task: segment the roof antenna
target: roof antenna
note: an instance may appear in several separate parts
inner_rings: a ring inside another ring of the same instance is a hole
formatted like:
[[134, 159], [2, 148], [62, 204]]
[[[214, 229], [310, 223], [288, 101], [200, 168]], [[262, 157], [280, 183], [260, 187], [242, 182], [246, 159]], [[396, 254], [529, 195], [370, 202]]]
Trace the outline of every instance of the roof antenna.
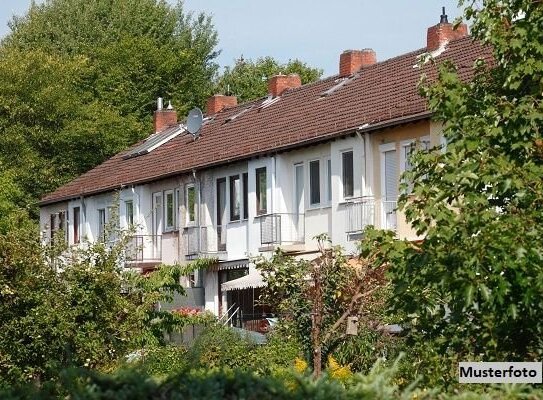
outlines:
[[448, 17], [445, 12], [445, 8], [443, 5], [442, 10], [442, 15], [440, 17], [440, 23], [443, 24], [447, 24], [448, 22]]

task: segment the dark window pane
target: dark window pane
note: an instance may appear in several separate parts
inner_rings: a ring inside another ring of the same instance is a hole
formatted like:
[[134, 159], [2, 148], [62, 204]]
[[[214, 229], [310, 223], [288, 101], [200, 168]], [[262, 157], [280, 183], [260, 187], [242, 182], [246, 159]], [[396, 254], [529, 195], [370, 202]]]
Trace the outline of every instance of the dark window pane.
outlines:
[[248, 219], [248, 173], [244, 173], [243, 176], [243, 217], [244, 219]]
[[80, 231], [79, 233], [80, 225], [80, 207], [75, 207], [73, 210], [73, 238], [74, 244], [80, 243]]
[[235, 175], [230, 177], [230, 221], [237, 221], [240, 219], [241, 209], [241, 194], [240, 179], [239, 175]]
[[310, 170], [310, 205], [320, 204], [320, 163], [317, 159], [316, 161], [311, 161], [309, 166]]
[[342, 174], [343, 194], [343, 198], [352, 197], [354, 193], [353, 164], [353, 153], [354, 152], [351, 151], [342, 153]]
[[267, 180], [266, 171], [266, 167], [256, 169], [256, 178], [257, 212], [258, 215], [265, 214], [267, 211], [266, 196]]

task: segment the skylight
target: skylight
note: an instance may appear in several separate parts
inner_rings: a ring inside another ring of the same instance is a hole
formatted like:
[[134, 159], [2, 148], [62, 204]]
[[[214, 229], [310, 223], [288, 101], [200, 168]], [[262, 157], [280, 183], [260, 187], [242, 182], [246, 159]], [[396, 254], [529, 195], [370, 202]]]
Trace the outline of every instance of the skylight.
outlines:
[[175, 126], [167, 129], [163, 132], [154, 134], [149, 137], [145, 142], [135, 148], [125, 155], [124, 154], [123, 159], [127, 159], [143, 155], [148, 153], [166, 143], [180, 134], [180, 133], [185, 132], [185, 126]]
[[321, 97], [325, 97], [330, 95], [342, 87], [349, 82], [353, 80], [355, 76], [352, 76], [348, 78], [341, 78], [335, 81], [340, 81], [333, 86], [329, 89], [325, 91], [320, 94]]

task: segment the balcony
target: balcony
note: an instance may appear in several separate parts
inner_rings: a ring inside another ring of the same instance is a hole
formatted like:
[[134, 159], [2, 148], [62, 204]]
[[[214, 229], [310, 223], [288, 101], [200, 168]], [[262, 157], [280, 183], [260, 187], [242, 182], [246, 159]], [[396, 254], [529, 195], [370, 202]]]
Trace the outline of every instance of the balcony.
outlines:
[[158, 235], [134, 235], [128, 239], [125, 249], [125, 257], [126, 263], [130, 266], [138, 266], [142, 264], [159, 264], [162, 260], [162, 236]]
[[295, 245], [304, 244], [305, 240], [305, 223], [304, 214], [275, 213], [259, 216], [261, 243], [262, 246], [273, 247], [289, 245]]
[[381, 224], [382, 229], [397, 231], [397, 201], [390, 201], [386, 200], [381, 202], [381, 206], [382, 210], [381, 209], [382, 219]]
[[348, 236], [353, 236], [361, 232], [369, 225], [375, 225], [375, 200], [371, 197], [361, 197], [352, 199], [345, 204], [345, 225]]
[[[367, 226], [372, 225], [384, 229], [397, 231], [397, 201], [377, 201], [372, 197], [360, 197], [352, 199], [345, 204], [345, 227], [349, 240], [355, 240], [360, 239], [360, 234]], [[377, 214], [380, 217], [376, 218]]]
[[226, 257], [226, 247], [227, 231], [226, 226], [194, 226], [184, 228], [183, 234], [185, 247], [185, 254], [186, 258], [191, 259], [202, 257], [215, 257], [222, 259]]

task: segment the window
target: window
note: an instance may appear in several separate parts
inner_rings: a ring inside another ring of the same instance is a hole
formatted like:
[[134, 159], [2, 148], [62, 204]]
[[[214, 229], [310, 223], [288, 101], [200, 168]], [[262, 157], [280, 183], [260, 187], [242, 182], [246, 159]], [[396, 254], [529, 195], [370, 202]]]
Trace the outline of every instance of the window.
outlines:
[[128, 228], [132, 227], [134, 223], [134, 214], [133, 201], [125, 201], [125, 213], [126, 223]]
[[327, 178], [326, 183], [327, 181], [327, 199], [328, 203], [332, 203], [332, 174], [331, 159], [327, 159], [326, 161], [327, 169], [326, 167]]
[[175, 229], [175, 207], [174, 190], [168, 190], [164, 192], [165, 198], [165, 202], [164, 206], [165, 208], [164, 212], [165, 216], [165, 226], [164, 231], [171, 231]]
[[106, 216], [106, 210], [104, 209], [99, 209], [98, 212], [98, 232], [97, 239], [100, 241], [104, 241], [105, 239]]
[[189, 275], [189, 285], [192, 289], [193, 288], [203, 287], [203, 271], [199, 269], [194, 271]]
[[73, 243], [76, 244], [80, 243], [80, 207], [74, 207], [73, 210]]
[[163, 195], [161, 191], [157, 193], [153, 193], [153, 202], [152, 206], [153, 206], [152, 212], [153, 220], [153, 235], [159, 235], [163, 232]]
[[310, 205], [316, 205], [320, 204], [320, 160], [309, 161], [310, 187]]
[[181, 196], [181, 191], [178, 187], [176, 190], [175, 188], [175, 223], [176, 229], [179, 229], [181, 218], [180, 212]]
[[353, 165], [353, 151], [347, 151], [342, 153], [342, 178], [343, 194], [343, 198], [353, 197], [354, 193], [354, 188]]
[[256, 211], [257, 215], [266, 214], [267, 210], [267, 198], [266, 194], [267, 184], [266, 167], [256, 169]]
[[229, 177], [230, 181], [229, 180], [230, 188], [230, 221], [239, 221], [241, 214], [241, 184], [239, 175]]
[[243, 186], [243, 217], [244, 219], [248, 219], [248, 173], [244, 173], [242, 174]]
[[50, 237], [52, 241], [56, 236], [59, 231], [63, 231], [66, 236], [66, 211], [60, 211], [60, 212], [53, 214], [50, 215]]
[[384, 161], [384, 193], [383, 193], [385, 201], [396, 201], [398, 196], [398, 184], [397, 169], [396, 150], [383, 151]]
[[187, 224], [190, 224], [195, 222], [196, 218], [196, 201], [195, 194], [196, 194], [194, 185], [191, 184], [186, 186], [186, 195], [185, 202], [187, 214]]
[[58, 229], [57, 220], [57, 214], [51, 214], [50, 217], [50, 238], [52, 242], [54, 238]]
[[226, 188], [227, 190], [226, 178], [219, 178], [216, 183], [216, 193], [217, 215], [216, 221], [217, 227], [217, 235], [218, 251], [226, 251], [226, 224], [227, 196], [226, 198], [227, 193]]

